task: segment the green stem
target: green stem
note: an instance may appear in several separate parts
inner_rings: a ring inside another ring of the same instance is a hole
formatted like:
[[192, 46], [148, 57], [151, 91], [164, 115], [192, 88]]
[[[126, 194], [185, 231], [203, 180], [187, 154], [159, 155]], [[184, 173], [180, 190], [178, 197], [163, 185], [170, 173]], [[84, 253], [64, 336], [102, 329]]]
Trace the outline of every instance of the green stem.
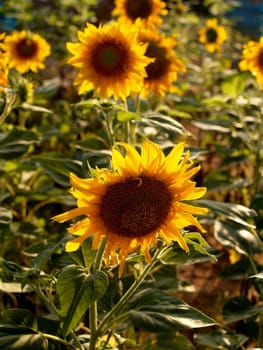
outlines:
[[[97, 301], [94, 301], [91, 305], [89, 311], [89, 317], [90, 335], [89, 350], [95, 350], [96, 348], [96, 342], [98, 337], [97, 326], [98, 321], [97, 314]], [[103, 238], [99, 247], [96, 253], [96, 255], [93, 266], [95, 271], [97, 271], [101, 269], [102, 261], [107, 242], [107, 238]]]
[[108, 136], [110, 147], [113, 146], [114, 142], [115, 142], [115, 138], [114, 133], [112, 127], [112, 123], [111, 118], [107, 112], [103, 111], [101, 111], [104, 117], [105, 123], [105, 128]]
[[259, 190], [261, 175], [260, 170], [261, 172], [261, 166], [262, 162], [261, 155], [262, 144], [263, 130], [263, 109], [261, 112], [259, 126], [257, 144], [255, 158], [254, 168], [254, 172], [253, 191], [253, 196], [257, 195], [256, 194]]
[[104, 318], [97, 329], [97, 333], [99, 334], [101, 333], [113, 323], [115, 322], [115, 316], [120, 312], [118, 311], [122, 310], [130, 296], [135, 292], [150, 272], [153, 267], [157, 261], [157, 257], [158, 257], [161, 250], [157, 249], [152, 259], [152, 263], [148, 263], [142, 272], [126, 292], [109, 312]]
[[63, 339], [60, 338], [54, 335], [45, 333], [40, 333], [46, 338], [62, 344], [68, 347], [69, 348], [75, 349], [75, 347]]

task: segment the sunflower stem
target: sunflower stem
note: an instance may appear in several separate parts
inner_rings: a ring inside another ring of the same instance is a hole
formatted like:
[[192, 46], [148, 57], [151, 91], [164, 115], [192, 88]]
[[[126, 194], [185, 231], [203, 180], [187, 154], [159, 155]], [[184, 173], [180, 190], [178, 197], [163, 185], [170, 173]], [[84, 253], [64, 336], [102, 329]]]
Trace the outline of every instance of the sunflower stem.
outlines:
[[108, 111], [102, 111], [103, 117], [104, 115], [105, 123], [105, 128], [108, 136], [110, 147], [113, 146], [115, 139], [114, 133], [112, 127], [112, 123], [110, 115], [106, 112]]
[[97, 329], [97, 334], [100, 334], [106, 329], [114, 323], [115, 323], [115, 318], [125, 305], [130, 297], [138, 288], [150, 272], [153, 267], [158, 260], [157, 259], [161, 250], [162, 249], [157, 249], [152, 259], [152, 262], [147, 264], [142, 272], [125, 293], [115, 305], [108, 314], [105, 315]]
[[[97, 313], [97, 301], [94, 301], [91, 305], [89, 311], [89, 315], [90, 335], [89, 350], [95, 350], [96, 348], [96, 342], [98, 337], [97, 326], [98, 322]], [[101, 269], [102, 261], [107, 242], [107, 240], [104, 236], [96, 253], [96, 254], [93, 267], [94, 267], [95, 272]]]

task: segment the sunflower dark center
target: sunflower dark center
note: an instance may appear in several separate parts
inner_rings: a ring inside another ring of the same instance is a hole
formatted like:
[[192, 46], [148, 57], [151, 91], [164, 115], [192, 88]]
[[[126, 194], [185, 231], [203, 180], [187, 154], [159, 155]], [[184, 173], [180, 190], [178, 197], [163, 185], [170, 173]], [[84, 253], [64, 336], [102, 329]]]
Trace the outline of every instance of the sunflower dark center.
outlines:
[[152, 80], [158, 79], [162, 77], [167, 71], [169, 67], [170, 63], [169, 59], [167, 57], [165, 48], [158, 46], [158, 44], [154, 42], [150, 42], [147, 48], [145, 55], [148, 57], [155, 58], [155, 61], [149, 64], [146, 68], [147, 75], [147, 79]]
[[125, 8], [126, 14], [130, 19], [135, 20], [138, 18], [142, 18], [143, 19], [147, 18], [151, 15], [152, 11], [152, 0], [126, 0], [125, 3]]
[[104, 75], [114, 75], [122, 73], [125, 70], [125, 66], [127, 62], [127, 51], [121, 46], [114, 42], [105, 42], [99, 44], [95, 49], [92, 55], [92, 64], [95, 70], [100, 73]]
[[263, 48], [261, 48], [258, 55], [258, 66], [259, 66], [261, 71], [263, 71]]
[[213, 28], [209, 28], [208, 30], [207, 28], [206, 35], [206, 41], [209, 43], [215, 43], [217, 40], [218, 35], [216, 30]]
[[137, 178], [132, 178], [120, 183], [117, 183], [109, 186], [102, 200], [100, 208], [100, 216], [106, 228], [110, 231], [121, 236], [132, 237], [140, 237], [159, 229], [162, 224], [164, 223], [170, 209], [172, 197], [166, 184], [153, 178], [144, 176]]
[[29, 39], [25, 38], [17, 43], [16, 48], [17, 52], [19, 57], [25, 58], [29, 58], [34, 56], [37, 50], [37, 46], [35, 42]]

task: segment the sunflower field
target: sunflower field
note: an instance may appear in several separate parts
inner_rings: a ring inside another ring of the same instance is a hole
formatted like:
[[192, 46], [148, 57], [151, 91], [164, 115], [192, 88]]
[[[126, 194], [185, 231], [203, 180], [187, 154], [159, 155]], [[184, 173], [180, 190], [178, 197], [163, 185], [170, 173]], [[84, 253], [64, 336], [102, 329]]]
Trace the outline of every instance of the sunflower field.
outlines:
[[256, 9], [253, 15], [243, 10], [243, 22], [239, 11], [246, 1], [191, 0], [3, 0], [0, 4], [0, 348], [6, 350], [245, 350], [263, 350], [263, 20], [262, 1], [249, 1], [249, 8]]

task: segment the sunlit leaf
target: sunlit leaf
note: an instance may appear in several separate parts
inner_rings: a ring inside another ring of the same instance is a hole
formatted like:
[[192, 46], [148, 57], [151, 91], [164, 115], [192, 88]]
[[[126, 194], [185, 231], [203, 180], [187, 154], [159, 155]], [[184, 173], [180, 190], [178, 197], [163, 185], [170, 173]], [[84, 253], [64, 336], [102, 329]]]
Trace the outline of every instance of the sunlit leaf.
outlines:
[[258, 238], [245, 228], [243, 226], [216, 220], [215, 225], [215, 236], [218, 241], [226, 247], [234, 249], [241, 254], [250, 256], [254, 254], [261, 253], [262, 251], [262, 246]]
[[13, 159], [19, 157], [25, 153], [26, 153], [30, 145], [36, 141], [37, 139], [36, 134], [31, 131], [24, 131], [13, 128], [10, 132], [6, 133], [0, 133], [0, 158], [5, 159]]
[[117, 113], [117, 117], [118, 121], [122, 122], [126, 122], [132, 120], [139, 119], [142, 117], [138, 114], [133, 112], [125, 111], [120, 111]]
[[214, 320], [195, 308], [192, 307], [183, 301], [173, 296], [156, 289], [144, 289], [136, 294], [136, 295], [132, 300], [132, 304], [133, 308], [129, 311], [129, 316], [136, 327], [152, 332], [165, 332], [193, 328], [200, 328], [218, 324]]
[[231, 323], [246, 319], [250, 317], [254, 316], [260, 313], [263, 309], [263, 305], [255, 306], [245, 297], [243, 296], [236, 296], [238, 297], [234, 297], [227, 301], [223, 308], [223, 318], [225, 323]]
[[60, 303], [60, 314], [63, 320], [63, 334], [66, 335], [76, 326], [87, 310], [91, 303], [100, 298], [105, 293], [108, 283], [107, 275], [101, 271], [96, 271], [92, 274], [88, 273], [85, 269], [79, 266], [72, 265], [64, 268], [58, 277], [57, 286], [57, 291]]
[[254, 225], [253, 225], [248, 221], [252, 218], [256, 217], [257, 215], [256, 211], [240, 204], [232, 203], [226, 203], [222, 202], [203, 199], [199, 200], [197, 200], [196, 203], [201, 206], [206, 207], [212, 211], [215, 215], [219, 217], [223, 217], [234, 222], [235, 223], [242, 225], [246, 227], [250, 227], [254, 228]]
[[236, 333], [235, 334], [226, 332], [227, 331], [222, 330], [222, 331], [211, 332], [207, 333], [199, 333], [195, 335], [195, 339], [196, 343], [200, 346], [208, 347], [212, 349], [216, 349], [220, 350], [225, 349], [230, 349], [232, 350], [239, 349], [241, 345], [245, 343], [248, 339], [249, 338], [245, 335]]

